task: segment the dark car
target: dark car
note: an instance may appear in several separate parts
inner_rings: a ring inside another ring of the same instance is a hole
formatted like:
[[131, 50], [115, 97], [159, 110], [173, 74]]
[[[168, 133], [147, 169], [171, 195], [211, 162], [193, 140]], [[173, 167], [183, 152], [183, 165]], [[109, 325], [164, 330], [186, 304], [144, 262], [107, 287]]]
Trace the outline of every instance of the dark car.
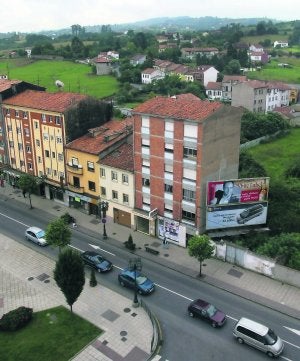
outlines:
[[98, 253], [91, 251], [87, 251], [82, 253], [81, 252], [81, 257], [84, 263], [96, 269], [99, 273], [102, 272], [106, 272], [112, 269], [113, 266], [111, 262]]
[[226, 315], [221, 311], [211, 304], [203, 300], [199, 299], [198, 299], [192, 302], [188, 307], [188, 312], [191, 317], [198, 317], [209, 322], [214, 327], [219, 327], [223, 325], [225, 323], [226, 319]]
[[135, 272], [136, 272], [136, 282], [137, 290], [139, 294], [149, 294], [153, 292], [155, 288], [155, 286], [153, 282], [144, 275], [141, 272], [137, 271], [132, 271], [128, 269], [125, 269], [119, 273], [118, 278], [120, 285], [124, 287], [134, 288], [135, 286]]

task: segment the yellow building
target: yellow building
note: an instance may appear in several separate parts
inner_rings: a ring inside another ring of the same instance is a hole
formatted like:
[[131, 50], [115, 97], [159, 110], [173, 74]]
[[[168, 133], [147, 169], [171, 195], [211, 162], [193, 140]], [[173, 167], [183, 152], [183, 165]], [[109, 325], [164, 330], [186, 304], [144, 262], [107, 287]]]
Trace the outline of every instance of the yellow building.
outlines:
[[298, 99], [299, 90], [296, 88], [292, 88], [291, 86], [290, 91], [290, 95], [289, 100], [290, 104], [292, 104], [297, 103]]
[[64, 145], [66, 144], [65, 115], [66, 110], [78, 102], [87, 97], [79, 94], [58, 92], [59, 93], [49, 93], [42, 91], [27, 90], [23, 92], [7, 99], [2, 103], [8, 148], [8, 158], [10, 166], [12, 170], [30, 174], [38, 177], [46, 182], [40, 182], [44, 189], [39, 190], [50, 199], [55, 198], [64, 202], [63, 184], [64, 186], [66, 172], [64, 154]]
[[99, 213], [100, 191], [100, 173], [99, 164], [101, 164], [101, 159], [118, 148], [132, 136], [132, 121], [128, 119], [126, 120], [112, 120], [99, 127], [91, 129], [87, 134], [67, 144], [66, 149], [67, 175], [67, 189], [65, 192], [69, 198], [69, 206], [79, 208], [89, 214], [93, 214], [97, 215]]

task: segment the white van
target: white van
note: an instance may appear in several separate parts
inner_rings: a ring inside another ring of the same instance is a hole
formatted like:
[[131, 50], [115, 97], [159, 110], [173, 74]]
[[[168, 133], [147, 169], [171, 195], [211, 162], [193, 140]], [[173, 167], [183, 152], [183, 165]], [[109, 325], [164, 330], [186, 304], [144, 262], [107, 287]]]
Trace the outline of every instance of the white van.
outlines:
[[261, 324], [246, 318], [242, 317], [236, 324], [233, 331], [233, 334], [237, 339], [239, 343], [246, 343], [266, 353], [271, 357], [278, 356], [283, 352], [284, 345], [281, 339], [275, 334], [273, 330]]

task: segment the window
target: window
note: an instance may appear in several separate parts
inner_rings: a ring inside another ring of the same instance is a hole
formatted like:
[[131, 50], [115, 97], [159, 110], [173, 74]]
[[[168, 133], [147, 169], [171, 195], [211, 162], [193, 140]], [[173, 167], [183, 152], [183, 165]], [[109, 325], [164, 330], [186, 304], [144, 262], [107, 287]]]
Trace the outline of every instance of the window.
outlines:
[[20, 160], [20, 167], [24, 167], [25, 166], [25, 162], [22, 160]]
[[29, 137], [30, 136], [30, 132], [28, 128], [24, 128], [24, 132], [26, 137]]
[[118, 177], [117, 172], [113, 171], [111, 171], [111, 178], [113, 181], [117, 181], [118, 179]]
[[191, 180], [194, 180], [195, 182], [196, 178], [196, 170], [193, 170], [184, 168], [183, 171], [183, 178]]
[[72, 157], [72, 161], [71, 159], [72, 165], [74, 167], [78, 167], [79, 161], [78, 163], [78, 158]]
[[106, 196], [106, 188], [104, 187], [100, 187], [101, 195], [102, 196]]
[[183, 199], [190, 202], [195, 202], [195, 191], [184, 189], [183, 190]]
[[100, 168], [100, 177], [105, 178], [105, 169], [104, 168]]
[[46, 141], [50, 140], [49, 139], [49, 134], [48, 133], [44, 133], [43, 135], [43, 139]]
[[55, 152], [52, 152], [52, 158], [55, 158], [56, 156]]
[[184, 219], [190, 221], [195, 222], [195, 215], [194, 213], [183, 210], [182, 211], [182, 219]]
[[47, 175], [51, 175], [51, 169], [50, 168], [46, 168], [46, 171]]
[[28, 165], [28, 169], [30, 170], [34, 169], [32, 167], [32, 163], [29, 162]]
[[57, 125], [61, 125], [61, 118], [59, 116], [55, 116], [55, 124]]
[[19, 117], [19, 110], [15, 110], [15, 117]]
[[56, 142], [58, 143], [62, 143], [62, 137], [58, 136], [56, 138]]
[[37, 129], [39, 128], [39, 124], [36, 120], [34, 123], [34, 128]]
[[164, 211], [166, 212], [173, 213], [173, 206], [170, 204], [164, 204]]
[[114, 200], [118, 200], [118, 192], [113, 190], [112, 193], [112, 197]]
[[142, 184], [143, 186], [150, 187], [150, 179], [146, 178], [142, 178]]
[[198, 130], [198, 129], [197, 125], [188, 124], [184, 124], [184, 137], [191, 138], [197, 138]]
[[8, 132], [11, 132], [12, 130], [12, 126], [11, 125], [7, 125]]
[[184, 158], [196, 158], [197, 156], [197, 149], [190, 148], [184, 147]]
[[22, 128], [18, 127], [15, 129], [17, 130], [17, 134], [21, 134], [21, 129]]
[[58, 153], [58, 161], [61, 162], [63, 161], [63, 154], [62, 153]]
[[53, 170], [53, 176], [56, 177], [57, 177], [57, 171], [55, 170]]
[[173, 173], [173, 165], [165, 164], [165, 172], [172, 173]]
[[95, 171], [94, 166], [94, 162], [87, 161], [87, 167], [88, 171], [93, 172]]
[[64, 176], [64, 172], [59, 172], [59, 177], [60, 179], [64, 179], [65, 175]]
[[128, 194], [123, 194], [123, 202], [124, 204], [128, 204], [129, 202], [129, 198]]
[[52, 123], [53, 121], [53, 117], [51, 116], [49, 116], [49, 122]]
[[48, 159], [50, 157], [50, 153], [49, 150], [45, 150], [45, 155]]
[[31, 153], [31, 146], [27, 145], [26, 146], [26, 151], [27, 153]]
[[28, 118], [28, 111], [23, 111], [23, 118], [26, 119]]
[[19, 151], [23, 150], [23, 144], [22, 143], [18, 143], [18, 147]]
[[36, 146], [39, 147], [40, 147], [40, 140], [38, 139], [36, 139]]
[[42, 121], [45, 122], [46, 122], [46, 114], [41, 114]]
[[142, 127], [148, 127], [149, 129], [149, 117], [142, 116]]
[[7, 108], [6, 111], [6, 115], [9, 116], [10, 116], [10, 109]]
[[174, 152], [174, 148], [173, 144], [169, 143], [166, 143], [165, 146], [165, 152], [169, 153], [173, 153]]
[[150, 166], [150, 161], [147, 159], [142, 159], [142, 166], [145, 167], [149, 168]]
[[89, 181], [88, 180], [88, 184], [89, 190], [94, 191], [96, 191], [95, 182]]
[[126, 184], [130, 183], [128, 181], [128, 175], [126, 174], [122, 174], [122, 183]]
[[13, 141], [9, 141], [9, 147], [12, 148], [14, 147], [14, 142]]
[[173, 193], [173, 186], [168, 184], [165, 184], [164, 187], [165, 192], [169, 193]]
[[142, 147], [146, 147], [149, 148], [150, 146], [150, 141], [151, 140], [142, 138]]
[[42, 163], [42, 159], [39, 155], [37, 159], [38, 161], [38, 163]]

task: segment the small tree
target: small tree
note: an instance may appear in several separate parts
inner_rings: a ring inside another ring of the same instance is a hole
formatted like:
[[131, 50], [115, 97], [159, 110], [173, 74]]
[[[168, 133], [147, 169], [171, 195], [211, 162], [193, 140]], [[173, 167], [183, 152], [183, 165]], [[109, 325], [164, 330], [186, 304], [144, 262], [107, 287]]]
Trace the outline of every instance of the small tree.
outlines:
[[214, 248], [210, 243], [210, 238], [206, 235], [203, 235], [199, 236], [193, 236], [190, 240], [189, 238], [188, 247], [188, 251], [190, 256], [197, 258], [197, 259], [200, 263], [200, 271], [199, 275], [201, 278], [202, 272], [202, 263], [205, 259], [209, 259], [213, 254]]
[[95, 287], [97, 284], [97, 280], [95, 275], [95, 271], [93, 267], [91, 270], [90, 281], [90, 285], [91, 287]]
[[54, 278], [58, 286], [63, 293], [69, 306], [70, 306], [72, 313], [72, 307], [74, 303], [78, 298], [82, 291], [85, 283], [84, 269], [84, 265], [78, 252], [70, 248], [68, 248], [59, 254], [54, 271]]
[[71, 242], [71, 231], [70, 229], [63, 218], [59, 218], [49, 223], [46, 229], [46, 233], [45, 237], [48, 243], [49, 244], [54, 246], [55, 247], [59, 247], [59, 253], [61, 250], [61, 248], [66, 246], [70, 244]]
[[136, 247], [136, 244], [133, 242], [132, 235], [130, 234], [127, 241], [124, 242], [126, 248], [128, 248], [130, 250], [134, 251]]
[[31, 200], [31, 195], [37, 188], [37, 184], [36, 179], [34, 176], [27, 174], [25, 174], [21, 176], [20, 177], [17, 184], [20, 189], [25, 193], [29, 193], [28, 194], [30, 205], [30, 209], [32, 209], [33, 208]]

